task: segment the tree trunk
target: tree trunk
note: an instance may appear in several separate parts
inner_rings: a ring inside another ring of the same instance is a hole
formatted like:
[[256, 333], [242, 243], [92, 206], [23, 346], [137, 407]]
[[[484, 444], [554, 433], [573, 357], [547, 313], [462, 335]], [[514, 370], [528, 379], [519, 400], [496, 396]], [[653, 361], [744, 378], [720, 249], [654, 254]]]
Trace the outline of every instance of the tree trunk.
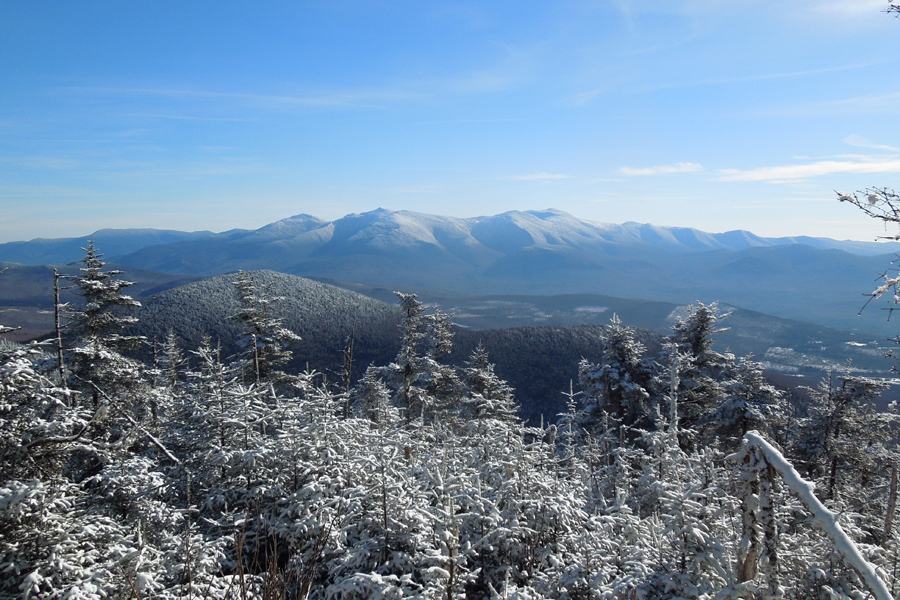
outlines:
[[59, 281], [61, 277], [56, 269], [54, 269], [54, 315], [56, 339], [56, 344], [58, 364], [58, 371], [60, 379], [60, 385], [65, 385], [65, 369], [63, 359], [63, 349], [61, 333], [61, 316], [60, 311], [61, 307], [60, 300], [60, 286]]
[[898, 486], [898, 468], [895, 463], [891, 468], [891, 479], [889, 496], [885, 522], [883, 544], [887, 544], [892, 534], [892, 524], [896, 506]]

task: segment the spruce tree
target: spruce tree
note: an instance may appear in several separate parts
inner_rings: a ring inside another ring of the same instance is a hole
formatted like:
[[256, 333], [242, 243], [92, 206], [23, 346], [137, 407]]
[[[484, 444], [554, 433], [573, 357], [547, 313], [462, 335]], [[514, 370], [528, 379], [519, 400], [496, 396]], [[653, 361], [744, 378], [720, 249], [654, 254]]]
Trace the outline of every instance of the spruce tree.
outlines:
[[243, 332], [238, 342], [241, 352], [238, 357], [244, 371], [245, 382], [282, 381], [288, 379], [281, 368], [290, 361], [292, 353], [286, 346], [292, 342], [300, 341], [300, 336], [285, 327], [281, 318], [273, 316], [273, 306], [280, 298], [271, 296], [266, 290], [259, 290], [251, 273], [240, 270], [234, 283], [241, 307], [237, 313], [231, 317], [241, 325]]
[[69, 360], [74, 387], [81, 390], [93, 398], [94, 404], [98, 404], [102, 393], [113, 395], [123, 389], [136, 385], [141, 376], [140, 363], [125, 356], [123, 351], [136, 347], [142, 338], [123, 335], [123, 331], [137, 322], [137, 318], [126, 313], [131, 309], [140, 307], [140, 303], [122, 292], [134, 283], [117, 278], [123, 271], [105, 269], [106, 264], [90, 239], [79, 276], [73, 277], [76, 293], [82, 297], [82, 306], [73, 312], [70, 320], [69, 331], [72, 340]]
[[579, 380], [586, 393], [582, 400], [583, 408], [579, 416], [580, 424], [591, 433], [596, 433], [605, 413], [616, 422], [627, 427], [636, 427], [653, 430], [657, 412], [651, 392], [654, 374], [654, 364], [644, 357], [645, 347], [635, 339], [633, 329], [622, 325], [618, 317], [614, 316], [603, 340], [602, 356], [597, 364], [583, 359], [579, 366]]

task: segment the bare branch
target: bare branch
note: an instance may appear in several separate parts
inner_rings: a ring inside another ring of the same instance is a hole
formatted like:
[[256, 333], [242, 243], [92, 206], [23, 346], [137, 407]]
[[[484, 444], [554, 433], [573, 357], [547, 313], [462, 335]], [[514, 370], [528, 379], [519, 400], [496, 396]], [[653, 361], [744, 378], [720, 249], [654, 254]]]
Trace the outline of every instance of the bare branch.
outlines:
[[[117, 410], [116, 412], [127, 419], [131, 424], [148, 438], [151, 442], [155, 446], [164, 453], [167, 458], [177, 464], [181, 464], [181, 461], [176, 457], [156, 438], [145, 429], [132, 417], [122, 410]], [[98, 386], [94, 382], [90, 381], [89, 383], [105, 398], [110, 406], [114, 406], [110, 397]]]
[[888, 222], [899, 228], [895, 235], [880, 236], [876, 239], [895, 240], [900, 240], [900, 195], [893, 189], [873, 187], [852, 193], [835, 192], [841, 202], [847, 202], [857, 207], [867, 215], [884, 223], [887, 230]]
[[[41, 438], [23, 445], [21, 449], [25, 451], [38, 446], [49, 444], [71, 443], [80, 440], [92, 424], [96, 422], [108, 413], [109, 409], [115, 406], [112, 400], [103, 390], [93, 382], [85, 381], [98, 391], [107, 402], [97, 409], [93, 417], [77, 433], [70, 436]], [[164, 444], [144, 428], [132, 417], [122, 410], [116, 410], [116, 413], [124, 417], [170, 460], [177, 464], [181, 464], [180, 460], [167, 449]]]

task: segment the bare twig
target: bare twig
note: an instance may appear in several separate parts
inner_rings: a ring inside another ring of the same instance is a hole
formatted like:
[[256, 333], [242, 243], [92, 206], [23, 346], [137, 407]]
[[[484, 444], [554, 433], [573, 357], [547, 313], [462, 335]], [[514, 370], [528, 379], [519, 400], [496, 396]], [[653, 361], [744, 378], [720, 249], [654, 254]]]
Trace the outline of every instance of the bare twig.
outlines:
[[[80, 431], [71, 436], [59, 437], [40, 438], [22, 446], [22, 450], [26, 451], [34, 447], [54, 443], [65, 443], [78, 441], [83, 436], [90, 426], [104, 416], [111, 409], [115, 407], [111, 398], [101, 388], [91, 381], [81, 380], [94, 387], [97, 392], [105, 398], [106, 404], [99, 406], [91, 420], [82, 427]], [[132, 417], [124, 411], [116, 409], [117, 414], [121, 415], [139, 431], [170, 460], [176, 464], [181, 464], [180, 460], [167, 449], [164, 444], [144, 428]]]

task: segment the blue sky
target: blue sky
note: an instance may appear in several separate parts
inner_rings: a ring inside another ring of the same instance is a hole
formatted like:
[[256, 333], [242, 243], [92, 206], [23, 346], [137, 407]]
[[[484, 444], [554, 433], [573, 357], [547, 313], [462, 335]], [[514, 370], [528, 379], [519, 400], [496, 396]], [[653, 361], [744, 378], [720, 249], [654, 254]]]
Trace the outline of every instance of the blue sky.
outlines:
[[105, 227], [149, 227], [187, 230], [253, 228], [294, 214], [307, 213], [329, 219], [382, 207], [467, 217], [520, 209], [558, 208], [590, 220], [690, 226], [713, 232], [742, 228], [767, 236], [801, 235], [872, 240], [883, 229], [835, 198], [834, 190], [858, 190], [872, 185], [896, 187], [900, 164], [900, 21], [882, 12], [885, 0], [598, 2], [224, 2], [63, 2], [6, 0], [0, 10], [0, 241], [81, 235]]

